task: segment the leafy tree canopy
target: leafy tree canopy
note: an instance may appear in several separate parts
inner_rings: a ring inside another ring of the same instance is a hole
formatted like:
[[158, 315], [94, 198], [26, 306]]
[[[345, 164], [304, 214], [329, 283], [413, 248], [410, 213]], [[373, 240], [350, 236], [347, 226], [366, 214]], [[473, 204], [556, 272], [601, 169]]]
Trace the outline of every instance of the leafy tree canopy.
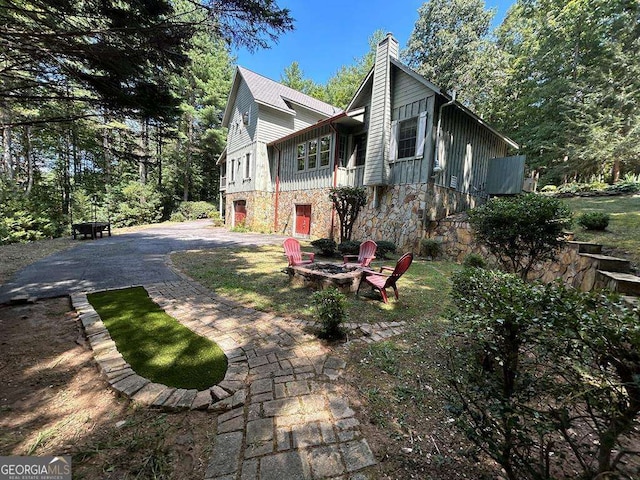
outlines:
[[[178, 71], [188, 64], [187, 50], [189, 41], [200, 26], [207, 25], [224, 38], [248, 47], [264, 46], [279, 34], [292, 28], [292, 20], [287, 9], [281, 9], [271, 0], [208, 0], [202, 3], [191, 0], [179, 5], [168, 0], [105, 1], [99, 0], [1, 0], [0, 5], [0, 101], [6, 105], [58, 100], [89, 101], [113, 109], [139, 112], [146, 117], [167, 117], [174, 113], [177, 102], [172, 95], [166, 81], [167, 74]], [[194, 11], [204, 11], [206, 15], [189, 15]]]

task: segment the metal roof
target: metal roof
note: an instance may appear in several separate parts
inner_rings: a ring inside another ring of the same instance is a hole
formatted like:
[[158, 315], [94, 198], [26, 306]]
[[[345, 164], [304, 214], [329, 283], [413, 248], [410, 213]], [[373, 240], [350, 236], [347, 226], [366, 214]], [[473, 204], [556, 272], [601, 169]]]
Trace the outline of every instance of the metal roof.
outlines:
[[291, 115], [296, 115], [295, 109], [291, 107], [291, 103], [321, 114], [327, 117], [333, 116], [341, 112], [339, 108], [326, 103], [249, 70], [238, 65], [234, 79], [233, 84], [223, 117], [223, 125], [227, 127], [231, 114], [231, 110], [233, 107], [231, 100], [236, 94], [241, 78], [245, 81], [255, 101], [260, 104], [268, 106]]

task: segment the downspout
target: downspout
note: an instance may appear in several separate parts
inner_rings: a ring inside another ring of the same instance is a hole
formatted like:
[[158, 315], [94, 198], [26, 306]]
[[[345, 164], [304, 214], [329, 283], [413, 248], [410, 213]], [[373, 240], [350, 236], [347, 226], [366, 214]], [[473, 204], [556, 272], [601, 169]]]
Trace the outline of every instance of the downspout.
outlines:
[[439, 108], [438, 122], [436, 136], [436, 141], [434, 157], [433, 173], [438, 173], [442, 171], [442, 167], [440, 166], [439, 161], [438, 155], [441, 136], [441, 130], [442, 112], [445, 107], [455, 104], [456, 100], [456, 93], [455, 89], [452, 93], [452, 98], [449, 102], [442, 104]]
[[275, 202], [274, 225], [274, 232], [277, 233], [278, 231], [278, 223], [279, 201], [279, 182], [280, 170], [281, 154], [281, 150], [275, 145], [272, 146], [278, 151], [277, 161], [275, 185]]
[[[443, 104], [439, 107], [438, 122], [437, 126], [435, 147], [433, 167], [432, 174], [432, 179], [438, 173], [444, 169], [440, 165], [438, 156], [441, 133], [442, 113], [444, 108], [451, 105], [455, 104], [456, 100], [456, 93], [455, 89], [452, 93], [452, 98], [450, 101]], [[422, 225], [423, 231], [423, 236], [427, 234], [427, 216], [428, 206], [425, 200], [425, 207], [423, 213]]]
[[[337, 188], [338, 155], [339, 151], [338, 150], [338, 134], [337, 130], [333, 124], [329, 122], [329, 126], [334, 133], [335, 142], [334, 149], [334, 163], [333, 180], [332, 184], [333, 188]], [[331, 220], [331, 224], [330, 237], [332, 240], [334, 236], [335, 222], [335, 206], [332, 201]]]

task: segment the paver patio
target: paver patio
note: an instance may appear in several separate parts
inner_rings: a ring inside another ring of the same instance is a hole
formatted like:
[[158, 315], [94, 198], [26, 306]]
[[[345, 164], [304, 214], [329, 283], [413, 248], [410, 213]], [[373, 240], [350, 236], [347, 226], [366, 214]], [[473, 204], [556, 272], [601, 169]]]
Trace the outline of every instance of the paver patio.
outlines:
[[[209, 409], [218, 413], [217, 428], [205, 480], [327, 479], [360, 480], [368, 478], [363, 471], [376, 462], [348, 400], [342, 393], [339, 380], [346, 363], [340, 356], [305, 330], [311, 322], [280, 317], [250, 309], [215, 294], [193, 281], [186, 280], [158, 283], [145, 286], [151, 298], [169, 314], [194, 331], [218, 343], [229, 359], [229, 371], [224, 380], [210, 390]], [[370, 342], [387, 338], [402, 331], [402, 323], [397, 322], [361, 325], [349, 324], [350, 329], [360, 329], [366, 336], [354, 340]], [[183, 401], [188, 391], [171, 390], [173, 394], [146, 403], [167, 408], [190, 407]], [[113, 387], [124, 386], [121, 392], [139, 400], [140, 394], [122, 380]], [[192, 408], [202, 408], [194, 390], [188, 400]], [[141, 393], [145, 393], [149, 386], [140, 380], [136, 384]]]

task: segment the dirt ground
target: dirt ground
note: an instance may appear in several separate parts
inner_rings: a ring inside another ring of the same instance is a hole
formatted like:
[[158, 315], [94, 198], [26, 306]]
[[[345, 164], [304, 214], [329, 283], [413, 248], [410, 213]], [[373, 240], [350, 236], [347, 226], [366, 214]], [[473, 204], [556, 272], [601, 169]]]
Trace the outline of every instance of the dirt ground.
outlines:
[[85, 344], [76, 314], [71, 309], [68, 298], [57, 298], [20, 306], [0, 306], [0, 455], [72, 455], [73, 477], [81, 479], [203, 479], [216, 424], [216, 416], [205, 412], [164, 413], [135, 407], [132, 403], [117, 396], [100, 376], [90, 350]]

